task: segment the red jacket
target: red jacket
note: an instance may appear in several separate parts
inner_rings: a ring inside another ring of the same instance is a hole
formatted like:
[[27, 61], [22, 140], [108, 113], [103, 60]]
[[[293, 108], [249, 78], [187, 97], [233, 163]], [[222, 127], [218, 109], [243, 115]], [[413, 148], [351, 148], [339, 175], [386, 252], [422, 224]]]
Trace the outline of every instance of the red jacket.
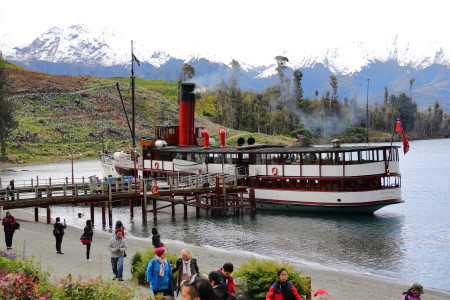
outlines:
[[4, 231], [7, 232], [14, 232], [15, 230], [14, 226], [16, 222], [15, 223], [15, 219], [11, 214], [8, 218], [6, 215], [3, 219], [2, 224], [4, 227]]
[[[277, 286], [278, 281], [276, 281], [270, 288], [268, 293], [266, 297], [266, 300], [284, 300], [283, 297], [281, 289], [280, 289], [278, 284]], [[288, 283], [294, 296], [297, 300], [303, 300], [298, 293], [295, 287], [290, 283]]]
[[[223, 278], [227, 281], [228, 291], [228, 293], [231, 294], [235, 295], [236, 293], [234, 281], [232, 276], [231, 275], [227, 278]], [[215, 271], [220, 272], [221, 272], [221, 269], [218, 269]]]

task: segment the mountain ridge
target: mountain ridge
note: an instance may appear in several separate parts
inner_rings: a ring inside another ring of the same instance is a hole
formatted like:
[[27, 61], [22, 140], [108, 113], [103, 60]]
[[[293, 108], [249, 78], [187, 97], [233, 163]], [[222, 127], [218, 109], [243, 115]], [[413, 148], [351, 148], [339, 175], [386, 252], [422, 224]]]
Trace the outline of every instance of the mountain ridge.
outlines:
[[[310, 56], [301, 57], [283, 53], [289, 60], [285, 73], [289, 78], [294, 70], [299, 69], [304, 73], [303, 84], [305, 97], [314, 98], [315, 91], [319, 90], [319, 97], [327, 91], [331, 89], [328, 82], [331, 75], [336, 75], [338, 79], [340, 99], [356, 97], [365, 101], [367, 92], [367, 79], [370, 79], [369, 92], [369, 102], [374, 103], [382, 101], [385, 86], [390, 94], [409, 93], [409, 79], [415, 78], [412, 93], [422, 111], [437, 99], [445, 111], [450, 112], [450, 58], [446, 46], [431, 43], [420, 48], [414, 48], [414, 43], [406, 42], [397, 38], [392, 41], [392, 46], [382, 45], [374, 45], [370, 50], [365, 43], [354, 42], [346, 47], [346, 54], [338, 46]], [[51, 28], [27, 45], [15, 46], [0, 44], [1, 49], [5, 58], [23, 67], [52, 74], [69, 75], [89, 75], [107, 77], [129, 75], [131, 56], [128, 39], [120, 34], [106, 29], [95, 32], [84, 25], [74, 25], [64, 29], [56, 27]], [[177, 81], [183, 64], [188, 63], [195, 67], [196, 76], [193, 80], [199, 85], [214, 86], [222, 80], [229, 81], [232, 75], [230, 64], [232, 58], [220, 58], [213, 55], [199, 53], [184, 57], [176, 57], [161, 49], [150, 48], [140, 43], [135, 43], [134, 52], [140, 61], [141, 68], [135, 67], [136, 77]], [[238, 77], [240, 88], [245, 90], [259, 91], [278, 82], [275, 60], [267, 65], [252, 65], [240, 60], [241, 68]]]

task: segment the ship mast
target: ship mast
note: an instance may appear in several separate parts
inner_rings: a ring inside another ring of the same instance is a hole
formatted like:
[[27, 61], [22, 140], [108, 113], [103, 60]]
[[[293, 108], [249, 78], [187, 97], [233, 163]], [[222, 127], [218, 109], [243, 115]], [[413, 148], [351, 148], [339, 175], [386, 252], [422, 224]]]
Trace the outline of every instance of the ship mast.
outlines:
[[136, 145], [135, 140], [135, 85], [134, 66], [133, 41], [131, 41], [131, 89], [132, 93], [131, 97], [132, 105], [132, 143], [133, 149]]

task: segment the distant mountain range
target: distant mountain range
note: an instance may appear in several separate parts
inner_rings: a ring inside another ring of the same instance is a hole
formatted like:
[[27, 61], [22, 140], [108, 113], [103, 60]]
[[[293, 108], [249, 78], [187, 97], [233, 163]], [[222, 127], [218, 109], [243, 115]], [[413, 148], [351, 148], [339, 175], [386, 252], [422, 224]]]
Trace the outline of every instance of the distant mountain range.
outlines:
[[[369, 103], [383, 103], [384, 87], [388, 87], [389, 94], [409, 93], [410, 79], [415, 78], [411, 94], [421, 110], [433, 105], [437, 99], [446, 113], [450, 113], [450, 51], [438, 45], [427, 45], [416, 50], [411, 44], [394, 41], [380, 52], [370, 51], [361, 44], [350, 45], [345, 49], [330, 49], [321, 54], [308, 57], [295, 57], [294, 55], [284, 54], [290, 60], [285, 74], [290, 77], [295, 69], [300, 69], [304, 73], [302, 82], [305, 97], [314, 98], [315, 89], [319, 92], [319, 97], [331, 88], [329, 84], [329, 75], [336, 75], [339, 83], [338, 92], [339, 99], [356, 97], [364, 104], [369, 90]], [[0, 49], [7, 60], [29, 69], [52, 74], [65, 75], [90, 75], [103, 77], [122, 76], [130, 76], [130, 39], [111, 31], [94, 32], [85, 25], [75, 25], [64, 29], [55, 27], [42, 34], [28, 45], [13, 45], [5, 38], [0, 39]], [[198, 54], [187, 57], [175, 57], [160, 49], [151, 49], [137, 42], [134, 53], [140, 61], [140, 67], [135, 67], [135, 77], [149, 79], [177, 81], [183, 64], [188, 63], [194, 67], [196, 75], [193, 81], [200, 85], [216, 86], [221, 80], [229, 81], [232, 73], [230, 64], [231, 58], [217, 58], [207, 54]], [[240, 60], [241, 70], [238, 75], [241, 90], [260, 91], [278, 82], [275, 59], [266, 65], [254, 66]]]

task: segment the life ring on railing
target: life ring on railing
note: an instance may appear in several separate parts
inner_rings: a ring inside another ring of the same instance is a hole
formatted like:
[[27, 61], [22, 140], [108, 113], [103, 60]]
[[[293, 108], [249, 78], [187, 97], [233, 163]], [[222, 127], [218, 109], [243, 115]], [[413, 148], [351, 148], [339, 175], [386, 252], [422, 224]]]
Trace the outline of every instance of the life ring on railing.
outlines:
[[155, 169], [159, 169], [159, 163], [157, 162], [155, 162], [154, 167], [155, 165]]
[[153, 185], [151, 188], [151, 189], [152, 194], [158, 194], [160, 190], [159, 186], [157, 185]]
[[277, 175], [278, 171], [277, 167], [273, 167], [272, 170], [272, 175]]

